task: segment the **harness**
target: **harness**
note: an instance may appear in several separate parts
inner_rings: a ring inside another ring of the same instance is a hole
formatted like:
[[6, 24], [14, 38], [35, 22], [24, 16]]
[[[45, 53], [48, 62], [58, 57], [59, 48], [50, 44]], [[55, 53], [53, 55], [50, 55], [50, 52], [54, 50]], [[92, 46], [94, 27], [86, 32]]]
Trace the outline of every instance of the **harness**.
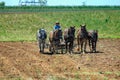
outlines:
[[44, 29], [40, 29], [39, 32], [40, 36], [38, 37], [41, 39], [46, 39], [47, 37], [47, 35]]
[[62, 31], [60, 30], [55, 30], [53, 33], [53, 40], [56, 45], [60, 43], [60, 39], [62, 39]]

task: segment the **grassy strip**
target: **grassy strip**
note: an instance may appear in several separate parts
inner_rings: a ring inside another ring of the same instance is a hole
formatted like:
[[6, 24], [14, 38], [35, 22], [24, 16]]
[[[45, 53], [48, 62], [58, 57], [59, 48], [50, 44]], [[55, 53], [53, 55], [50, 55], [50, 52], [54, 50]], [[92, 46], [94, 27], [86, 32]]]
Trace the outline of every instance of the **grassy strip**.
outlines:
[[93, 11], [87, 10], [85, 11], [73, 11], [65, 12], [67, 11], [57, 12], [49, 12], [31, 13], [25, 13], [17, 14], [19, 13], [9, 14], [0, 14], [0, 41], [35, 41], [36, 39], [36, 31], [40, 28], [45, 28], [48, 34], [53, 28], [55, 22], [58, 21], [61, 23], [62, 29], [63, 31], [66, 27], [67, 28], [70, 26], [76, 26], [76, 28], [78, 31], [80, 24], [85, 24], [87, 25], [87, 29], [89, 30], [93, 29], [97, 29], [99, 32], [99, 38], [120, 38], [120, 10], [99, 10], [95, 10]]

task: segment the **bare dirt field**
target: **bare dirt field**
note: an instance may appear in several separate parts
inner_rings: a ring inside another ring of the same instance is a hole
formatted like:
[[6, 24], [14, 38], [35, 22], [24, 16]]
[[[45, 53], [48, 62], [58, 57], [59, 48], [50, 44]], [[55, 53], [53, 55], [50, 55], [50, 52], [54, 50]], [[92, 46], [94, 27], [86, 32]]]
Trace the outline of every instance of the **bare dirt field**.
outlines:
[[[75, 53], [71, 54], [65, 53], [67, 54], [52, 54], [48, 53], [48, 49], [45, 50], [47, 54], [43, 54], [39, 53], [37, 42], [0, 42], [0, 80], [120, 80], [120, 39], [99, 39], [97, 46], [97, 53], [91, 53], [81, 54]], [[87, 45], [87, 50], [89, 51], [88, 47]], [[75, 48], [74, 50], [76, 52], [77, 52]]]

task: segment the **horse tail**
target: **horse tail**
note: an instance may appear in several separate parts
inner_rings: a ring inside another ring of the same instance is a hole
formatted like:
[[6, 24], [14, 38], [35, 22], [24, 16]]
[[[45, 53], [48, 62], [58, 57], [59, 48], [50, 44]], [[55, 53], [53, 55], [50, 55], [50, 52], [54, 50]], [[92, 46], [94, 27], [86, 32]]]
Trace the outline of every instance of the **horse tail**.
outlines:
[[53, 31], [50, 31], [49, 36], [49, 41], [52, 42], [53, 38]]
[[64, 38], [65, 40], [68, 36], [68, 29], [65, 29], [64, 32]]

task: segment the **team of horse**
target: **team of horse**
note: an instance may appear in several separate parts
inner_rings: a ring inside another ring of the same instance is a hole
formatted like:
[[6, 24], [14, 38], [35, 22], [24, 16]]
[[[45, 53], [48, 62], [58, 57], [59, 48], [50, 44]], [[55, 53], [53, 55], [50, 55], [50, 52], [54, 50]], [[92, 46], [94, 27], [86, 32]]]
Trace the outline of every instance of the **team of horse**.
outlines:
[[[57, 30], [50, 31], [49, 36], [49, 51], [53, 53], [55, 53], [60, 47], [62, 54], [63, 52], [63, 46], [65, 50], [65, 53], [70, 52], [68, 53], [73, 53], [74, 44], [75, 38], [77, 41], [77, 50], [82, 53], [86, 53], [87, 52], [86, 49], [87, 43], [89, 43], [90, 52], [96, 52], [96, 46], [98, 38], [98, 31], [96, 30], [92, 30], [88, 31], [86, 28], [86, 25], [80, 25], [80, 27], [76, 32], [75, 26], [71, 26], [63, 31], [61, 29]], [[39, 29], [37, 33], [37, 38], [39, 45], [40, 52], [44, 52], [45, 44], [46, 44], [47, 34], [45, 30], [43, 29]], [[76, 39], [75, 36], [75, 32], [76, 34]], [[65, 44], [62, 44], [63, 43]]]

